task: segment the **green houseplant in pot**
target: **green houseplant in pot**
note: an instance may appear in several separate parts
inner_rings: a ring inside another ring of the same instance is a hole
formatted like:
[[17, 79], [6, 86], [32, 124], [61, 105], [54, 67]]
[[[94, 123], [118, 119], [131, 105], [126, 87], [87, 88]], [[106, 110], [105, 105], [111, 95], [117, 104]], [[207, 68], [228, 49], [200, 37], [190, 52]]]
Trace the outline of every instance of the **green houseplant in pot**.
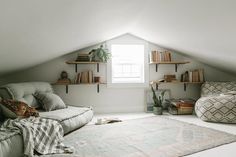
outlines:
[[91, 59], [92, 61], [101, 62], [107, 62], [107, 61], [110, 57], [111, 56], [109, 52], [108, 53], [108, 49], [104, 48], [103, 45], [100, 45], [100, 47], [96, 49], [91, 50], [89, 53], [91, 55]]
[[163, 111], [163, 107], [162, 105], [164, 98], [165, 91], [161, 91], [160, 95], [158, 96], [157, 96], [153, 87], [151, 85], [151, 89], [153, 94], [153, 99], [154, 103], [153, 108], [153, 113], [157, 115], [162, 115]]

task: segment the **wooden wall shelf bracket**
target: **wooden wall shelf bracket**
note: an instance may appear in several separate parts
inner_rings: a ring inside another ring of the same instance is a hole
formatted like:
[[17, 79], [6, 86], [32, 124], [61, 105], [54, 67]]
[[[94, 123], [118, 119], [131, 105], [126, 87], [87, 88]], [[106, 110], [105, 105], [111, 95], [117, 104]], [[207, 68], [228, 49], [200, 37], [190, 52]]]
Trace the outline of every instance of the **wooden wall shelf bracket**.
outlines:
[[187, 87], [187, 83], [184, 83], [184, 91], [186, 91]]
[[159, 64], [156, 64], [156, 72], [158, 72], [158, 68]]
[[77, 73], [78, 70], [77, 65], [76, 63], [75, 65], [75, 72]]
[[100, 91], [100, 84], [98, 82], [97, 87], [97, 93], [101, 92]]
[[97, 72], [99, 72], [99, 63], [97, 63]]
[[175, 64], [175, 71], [176, 73], [178, 69], [178, 65], [180, 64]]

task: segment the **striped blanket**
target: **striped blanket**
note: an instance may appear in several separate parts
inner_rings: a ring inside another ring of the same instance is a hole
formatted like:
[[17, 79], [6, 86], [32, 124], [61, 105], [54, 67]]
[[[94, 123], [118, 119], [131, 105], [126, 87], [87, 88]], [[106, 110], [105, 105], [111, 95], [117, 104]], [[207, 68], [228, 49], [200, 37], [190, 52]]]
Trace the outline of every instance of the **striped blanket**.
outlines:
[[48, 119], [46, 119], [38, 117], [31, 117], [23, 119], [18, 118], [14, 120], [9, 119], [3, 123], [1, 128], [0, 129], [3, 130], [10, 132], [16, 132], [20, 134], [22, 134], [24, 143], [24, 154], [27, 156], [32, 157], [34, 156], [34, 152], [41, 154], [45, 154], [64, 153], [72, 153], [73, 149], [69, 147], [67, 147], [62, 144], [63, 136], [63, 129], [61, 125], [56, 121]]

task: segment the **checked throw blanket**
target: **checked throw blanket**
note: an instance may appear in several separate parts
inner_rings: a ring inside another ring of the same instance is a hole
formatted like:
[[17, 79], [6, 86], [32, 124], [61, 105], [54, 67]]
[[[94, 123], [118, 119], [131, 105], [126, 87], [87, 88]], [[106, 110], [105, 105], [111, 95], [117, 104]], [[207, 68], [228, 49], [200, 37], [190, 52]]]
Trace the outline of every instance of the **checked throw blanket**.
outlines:
[[10, 120], [5, 121], [0, 129], [1, 130], [5, 130], [9, 132], [18, 132], [18, 133], [23, 135], [24, 147], [24, 155], [31, 157], [35, 156], [34, 155], [34, 151], [35, 151], [40, 154], [44, 154], [65, 153], [72, 153], [73, 149], [69, 147], [67, 147], [62, 144], [63, 136], [63, 129], [61, 125], [56, 121], [48, 119], [46, 119], [38, 117], [31, 117], [23, 119], [18, 118], [14, 120], [8, 119]]

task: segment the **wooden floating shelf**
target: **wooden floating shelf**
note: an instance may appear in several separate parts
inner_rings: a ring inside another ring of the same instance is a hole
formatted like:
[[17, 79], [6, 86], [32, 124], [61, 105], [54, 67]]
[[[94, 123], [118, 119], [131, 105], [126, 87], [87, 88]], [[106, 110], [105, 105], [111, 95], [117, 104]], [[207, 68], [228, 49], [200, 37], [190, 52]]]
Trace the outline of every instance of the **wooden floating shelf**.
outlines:
[[151, 81], [150, 84], [202, 84], [205, 82], [176, 82], [178, 81], [174, 82], [163, 82], [155, 81]]
[[79, 83], [77, 84], [73, 83], [52, 83], [52, 85], [90, 85], [103, 84], [107, 84], [105, 83]]
[[151, 80], [150, 85], [156, 84], [156, 90], [158, 90], [158, 85], [163, 84], [183, 84], [184, 86], [184, 91], [186, 91], [187, 85], [190, 84], [202, 84], [205, 82], [181, 82], [175, 81], [177, 82], [173, 81], [175, 82], [162, 82], [156, 81], [152, 81]]
[[107, 62], [97, 62], [91, 61], [93, 62], [86, 61], [88, 62], [84, 61], [86, 62], [82, 61], [84, 62], [80, 61], [66, 61], [66, 64], [74, 64], [75, 66], [75, 70], [76, 74], [78, 70], [77, 69], [77, 64], [96, 64], [97, 66], [97, 72], [99, 72], [99, 64], [101, 63], [105, 64]]
[[169, 62], [151, 62], [148, 64], [186, 64], [191, 62], [188, 61], [173, 61]]
[[100, 84], [107, 84], [105, 83], [82, 83], [78, 84], [72, 83], [52, 83], [52, 85], [65, 85], [66, 87], [66, 93], [68, 94], [70, 84], [71, 85], [97, 85], [97, 93], [101, 92], [100, 91]]
[[188, 61], [171, 61], [167, 62], [151, 62], [148, 64], [156, 64], [156, 72], [158, 72], [158, 65], [161, 64], [174, 64], [175, 66], [175, 72], [177, 72], [178, 66], [178, 65], [183, 64], [187, 64], [191, 62]]
[[92, 64], [103, 63], [107, 63], [105, 62], [94, 62], [92, 61], [93, 62], [86, 61], [88, 62], [76, 61], [66, 61], [66, 64]]

